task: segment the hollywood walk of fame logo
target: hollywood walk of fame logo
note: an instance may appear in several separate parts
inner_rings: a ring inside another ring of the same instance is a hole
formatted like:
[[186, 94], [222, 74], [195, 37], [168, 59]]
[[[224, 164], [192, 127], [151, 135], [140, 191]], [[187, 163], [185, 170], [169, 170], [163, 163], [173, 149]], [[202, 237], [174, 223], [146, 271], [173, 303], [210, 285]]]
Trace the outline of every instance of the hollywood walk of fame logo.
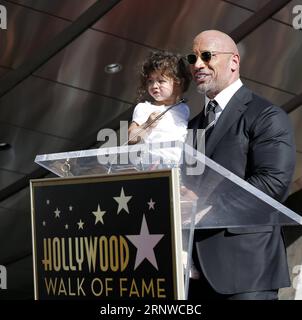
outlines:
[[[168, 298], [171, 291], [173, 296], [173, 266], [166, 261], [173, 261], [173, 249], [172, 245], [169, 187], [169, 182], [158, 181], [154, 187], [155, 179], [147, 184], [144, 180], [108, 183], [102, 183], [96, 187], [77, 185], [65, 186], [64, 197], [61, 189], [58, 193], [53, 186], [48, 194], [47, 188], [41, 189], [40, 201], [36, 206], [40, 207], [41, 214], [37, 220], [36, 238], [40, 236], [37, 270], [43, 280], [39, 282], [39, 292], [48, 297], [67, 297], [138, 298], [150, 297], [155, 298]], [[169, 192], [162, 192], [165, 186]]]

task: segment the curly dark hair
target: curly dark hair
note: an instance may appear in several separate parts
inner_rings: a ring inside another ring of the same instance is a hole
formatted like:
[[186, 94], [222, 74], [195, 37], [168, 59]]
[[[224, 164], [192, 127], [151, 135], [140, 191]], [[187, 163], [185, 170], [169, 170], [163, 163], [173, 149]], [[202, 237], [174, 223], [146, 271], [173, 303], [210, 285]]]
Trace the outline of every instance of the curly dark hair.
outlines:
[[188, 88], [192, 78], [185, 60], [181, 55], [166, 51], [152, 51], [142, 64], [140, 72], [140, 85], [137, 92], [138, 96], [137, 98], [137, 102], [140, 102], [150, 97], [148, 93], [147, 86], [147, 81], [151, 73], [155, 71], [159, 71], [163, 75], [170, 77], [174, 79], [175, 83], [181, 84], [182, 90], [184, 93]]

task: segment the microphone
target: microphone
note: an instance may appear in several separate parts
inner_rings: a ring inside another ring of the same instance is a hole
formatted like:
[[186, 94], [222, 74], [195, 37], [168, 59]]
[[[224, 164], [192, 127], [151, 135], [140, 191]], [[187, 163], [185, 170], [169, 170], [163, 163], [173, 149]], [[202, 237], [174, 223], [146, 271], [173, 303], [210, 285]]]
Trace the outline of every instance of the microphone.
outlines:
[[187, 101], [187, 99], [183, 98], [176, 103], [170, 106], [165, 110], [158, 115], [151, 121], [146, 125], [145, 124], [141, 130], [140, 130], [133, 136], [125, 142], [122, 146], [129, 144], [132, 140], [141, 135], [141, 133], [145, 131], [147, 129], [155, 122], [159, 119], [167, 112], [178, 105]]

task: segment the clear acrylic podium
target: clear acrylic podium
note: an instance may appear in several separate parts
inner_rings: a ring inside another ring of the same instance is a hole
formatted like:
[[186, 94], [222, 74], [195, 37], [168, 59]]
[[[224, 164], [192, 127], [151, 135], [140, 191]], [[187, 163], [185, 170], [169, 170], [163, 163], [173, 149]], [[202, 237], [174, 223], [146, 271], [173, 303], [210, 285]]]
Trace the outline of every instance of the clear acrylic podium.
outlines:
[[168, 170], [176, 170], [179, 174], [180, 199], [182, 234], [182, 251], [178, 254], [183, 256], [184, 274], [184, 294], [187, 298], [191, 265], [191, 258], [194, 229], [223, 228], [232, 228], [283, 225], [297, 225], [302, 223], [302, 217], [213, 161], [187, 144], [175, 142], [166, 143], [142, 144], [127, 146], [86, 150], [54, 154], [38, 155], [34, 161], [59, 177], [65, 177], [95, 175], [143, 171]]

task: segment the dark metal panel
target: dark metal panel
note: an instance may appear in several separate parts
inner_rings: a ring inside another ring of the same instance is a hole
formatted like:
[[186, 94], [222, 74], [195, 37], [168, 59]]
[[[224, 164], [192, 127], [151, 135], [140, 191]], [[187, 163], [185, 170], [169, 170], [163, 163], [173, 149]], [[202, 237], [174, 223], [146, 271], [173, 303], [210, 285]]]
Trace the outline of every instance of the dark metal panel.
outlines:
[[287, 102], [282, 106], [285, 111], [289, 113], [300, 107], [302, 104], [302, 93], [300, 93], [300, 94], [294, 97], [294, 98]]
[[[28, 256], [23, 257], [12, 263], [7, 266], [8, 282], [8, 288], [5, 290], [0, 290], [0, 299], [14, 300], [21, 299], [32, 300], [34, 299], [33, 276], [33, 259], [31, 254], [26, 255]], [[23, 308], [20, 311], [20, 315], [26, 313]]]
[[264, 7], [270, 0], [223, 0], [223, 1], [237, 5], [243, 8], [247, 8], [253, 11], [256, 11]]
[[[130, 104], [105, 97], [85, 91], [66, 86], [61, 85], [57, 83], [34, 77], [30, 77], [5, 96], [0, 101], [0, 117], [1, 121], [42, 133], [46, 133], [51, 135], [69, 140], [65, 141], [66, 147], [71, 140], [76, 141], [80, 141], [83, 137], [96, 132], [114, 118], [116, 118], [123, 112], [131, 107]], [[32, 144], [40, 141], [32, 140]], [[114, 91], [110, 93], [114, 96]]]
[[98, 1], [94, 4], [74, 22], [51, 41], [45, 45], [45, 47], [35, 53], [35, 56], [30, 58], [14, 71], [12, 71], [6, 76], [0, 79], [0, 97], [1, 97], [29, 76], [53, 56], [76, 38], [94, 23], [98, 19], [112, 9], [120, 0], [107, 0], [106, 2]]
[[[19, 180], [21, 178], [25, 176], [19, 173], [3, 170], [0, 169], [0, 190]], [[3, 154], [1, 153], [6, 151], [0, 151], [0, 156]]]
[[237, 43], [243, 39], [250, 33], [254, 31], [256, 29], [274, 14], [277, 12], [287, 4], [291, 0], [272, 0], [269, 2], [264, 6], [260, 9], [252, 16], [245, 21], [239, 26], [231, 32], [231, 36], [234, 40]]
[[[302, 169], [302, 145], [301, 132], [302, 114], [302, 103], [299, 108], [296, 109], [289, 114], [291, 121], [292, 121], [295, 133], [296, 143], [296, 149], [300, 152], [301, 162], [301, 167]], [[302, 176], [302, 171], [301, 169], [301, 174], [300, 176]]]
[[75, 20], [77, 18], [94, 3], [97, 1], [95, 0], [10, 0], [10, 2], [23, 5], [26, 7], [31, 8], [54, 15], [60, 17], [71, 20]]
[[[156, 2], [143, 2], [134, 0], [122, 2], [114, 8], [93, 27], [113, 33], [117, 32], [118, 38], [89, 30], [76, 40], [39, 70], [36, 74], [64, 83], [110, 96], [114, 95], [123, 100], [134, 101], [137, 84], [137, 68], [149, 49], [119, 38], [124, 36], [139, 41], [146, 43], [149, 39], [154, 40], [153, 46], [164, 48], [169, 42], [169, 50], [173, 49], [171, 43], [178, 52], [187, 52], [191, 50], [191, 39], [202, 29], [201, 20], [204, 26], [211, 20], [211, 25], [224, 27], [230, 30], [246, 18], [250, 14], [245, 11], [219, 1], [212, 1], [203, 7], [203, 1], [174, 1], [172, 7], [170, 1], [160, 1], [160, 6], [156, 6]], [[105, 65], [116, 62], [120, 63], [124, 66], [121, 73], [114, 75], [104, 74]], [[224, 15], [227, 19], [222, 19], [223, 11], [229, 9], [230, 16]], [[159, 30], [171, 30], [170, 34], [166, 32], [159, 32]], [[173, 34], [170, 26], [173, 25]], [[144, 17], [141, 17], [140, 10]], [[201, 10], [203, 15], [199, 15]], [[152, 20], [152, 24], [147, 22]], [[195, 20], [192, 15], [196, 16]], [[196, 21], [193, 25], [192, 21]]]
[[292, 11], [294, 6], [296, 5], [300, 5], [302, 4], [301, 0], [292, 0], [289, 4], [273, 16], [273, 18], [285, 23], [292, 25], [292, 21], [294, 16]]
[[6, 264], [12, 261], [15, 261], [17, 257], [22, 257], [27, 254], [31, 252], [31, 218], [30, 211], [19, 211], [2, 208], [0, 208], [0, 222], [1, 220], [0, 229], [0, 265]]
[[22, 64], [23, 61], [32, 56], [40, 49], [47, 45], [51, 39], [64, 30], [70, 23], [53, 17], [48, 15], [39, 13], [7, 2], [4, 2], [8, 12], [8, 26], [6, 31], [1, 33], [0, 60], [0, 65], [15, 68]]
[[209, 29], [214, 28], [230, 32], [248, 18], [252, 13], [231, 4], [218, 0], [213, 0], [209, 1], [205, 0], [155, 0], [151, 1], [132, 0], [128, 1], [123, 1], [93, 26], [93, 28], [148, 46], [184, 53], [191, 50], [192, 40], [194, 36], [204, 29]]
[[[302, 153], [300, 152], [296, 154], [296, 165], [295, 172], [293, 177], [293, 181], [294, 181], [298, 180], [299, 182], [300, 189], [302, 189]], [[301, 144], [300, 142], [300, 146], [301, 148]]]
[[242, 80], [244, 84], [245, 84], [252, 90], [259, 95], [264, 97], [268, 100], [277, 105], [280, 107], [285, 103], [290, 100], [295, 96], [281, 91], [256, 82], [242, 77]]
[[17, 212], [31, 212], [30, 195], [29, 182], [28, 180], [27, 186], [17, 192], [1, 202], [1, 204], [0, 208], [3, 209], [13, 210]]
[[[35, 75], [87, 90], [111, 97], [115, 97], [125, 101], [134, 102], [135, 98], [138, 76], [138, 66], [147, 54], [149, 50], [136, 44], [92, 30], [88, 30], [65, 49], [54, 57], [37, 71]], [[105, 66], [112, 63], [121, 63], [123, 68], [122, 71], [116, 74], [107, 74], [104, 70]]]
[[[301, 5], [301, 0], [292, 0], [282, 9], [278, 12], [279, 13], [274, 14], [272, 18], [291, 25], [292, 23], [293, 15], [292, 10], [293, 6], [297, 5]], [[240, 7], [249, 9], [253, 11], [256, 11], [264, 7], [270, 0], [223, 0], [229, 3], [232, 3], [239, 6]]]
[[9, 149], [1, 152], [0, 163], [0, 168], [7, 170], [18, 172], [21, 174], [26, 174], [39, 167], [34, 163], [35, 155], [38, 154], [58, 152], [66, 149], [70, 141], [51, 136], [20, 128], [1, 123], [0, 128], [0, 136], [5, 141], [9, 143], [12, 147]]
[[0, 207], [0, 244], [0, 264], [5, 265], [7, 269], [8, 283], [8, 290], [0, 290], [0, 299], [32, 298], [33, 276], [32, 256], [31, 229], [30, 201], [28, 192], [24, 198], [24, 192], [17, 195], [19, 199], [21, 194], [23, 198], [22, 206], [19, 204], [21, 211], [17, 210]]
[[301, 61], [302, 51], [301, 32], [286, 25], [270, 20], [261, 26], [240, 43], [242, 54], [241, 74], [245, 77], [254, 80], [259, 81], [273, 87], [279, 88], [291, 94], [299, 94], [302, 90], [302, 66]]
[[[140, 45], [89, 30], [70, 45], [39, 70], [36, 74], [61, 82], [101, 93], [110, 96], [118, 94], [119, 99], [133, 101], [135, 96], [135, 89], [137, 85], [137, 66], [149, 50], [141, 47]], [[190, 51], [191, 41], [195, 34], [199, 32], [202, 28], [187, 23], [195, 20], [190, 17], [198, 12], [199, 7], [195, 1], [181, 2], [174, 2], [175, 8], [184, 8], [179, 11], [178, 16], [170, 17], [169, 13], [163, 20], [161, 15], [156, 13], [159, 8], [152, 2], [148, 2], [148, 8], [144, 12], [144, 25], [140, 26], [140, 20], [134, 19], [134, 15], [139, 16], [139, 10], [143, 10], [137, 1], [133, 0], [127, 7], [123, 1], [118, 5], [93, 27], [113, 33], [119, 31], [119, 36], [127, 36], [136, 41], [141, 41], [145, 43], [151, 39], [154, 32], [157, 36], [152, 45], [163, 48], [169, 43], [169, 47], [173, 42], [173, 36], [169, 34], [152, 30], [152, 35], [146, 28], [149, 18], [156, 22], [155, 28], [169, 29], [169, 23], [177, 22], [173, 27], [173, 34], [177, 35], [176, 50], [183, 53]], [[208, 5], [203, 7], [203, 13], [200, 17], [209, 17], [218, 24], [223, 20], [224, 24], [232, 18], [232, 26], [238, 26], [238, 22], [242, 22], [250, 13], [228, 4], [213, 1], [209, 4], [214, 4], [219, 8], [212, 8]], [[114, 75], [105, 75], [104, 70], [104, 65], [115, 62], [121, 63], [124, 67], [121, 73]], [[237, 19], [233, 19], [233, 14], [238, 14], [237, 9], [241, 13]], [[162, 12], [167, 2], [164, 1], [161, 7]], [[218, 19], [212, 19], [214, 11]], [[188, 49], [183, 48], [188, 41]], [[223, 18], [218, 15], [224, 11]], [[167, 42], [165, 37], [169, 37], [169, 41]], [[132, 82], [127, 81], [131, 78]]]
[[10, 71], [10, 69], [2, 67], [0, 67], [0, 78], [6, 74]]

